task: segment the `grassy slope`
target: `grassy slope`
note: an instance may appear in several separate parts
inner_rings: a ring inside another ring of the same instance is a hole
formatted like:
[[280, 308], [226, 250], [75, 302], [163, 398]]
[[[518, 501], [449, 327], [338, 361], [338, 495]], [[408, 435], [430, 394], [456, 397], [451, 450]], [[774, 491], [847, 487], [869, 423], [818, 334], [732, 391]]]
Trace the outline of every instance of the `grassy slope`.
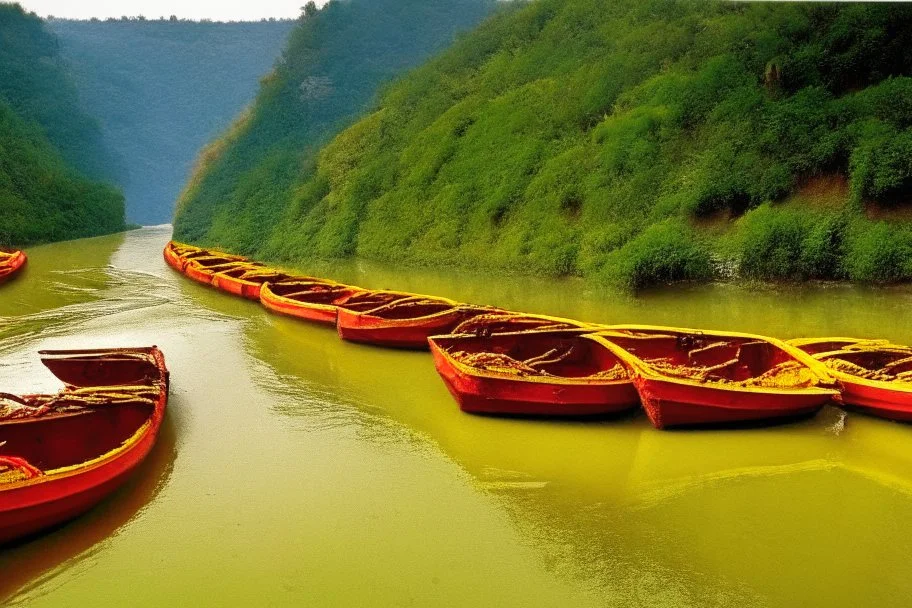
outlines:
[[260, 76], [267, 72], [279, 54], [293, 22], [218, 23], [124, 20], [99, 22], [55, 20], [48, 25], [60, 39], [61, 52], [72, 65], [82, 96], [101, 120], [106, 139], [117, 154], [122, 165], [117, 181], [124, 186], [129, 220], [146, 224], [163, 223], [171, 220], [174, 205], [199, 149], [226, 127], [255, 94]]
[[101, 136], [97, 124], [83, 112], [75, 88], [56, 51], [56, 42], [36, 17], [27, 15], [17, 6], [0, 4], [0, 37], [4, 41], [0, 51], [0, 245], [24, 245], [114, 232], [124, 228], [123, 196], [113, 188], [98, 181], [106, 172], [110, 159], [101, 143]]
[[[186, 235], [285, 260], [356, 255], [396, 262], [488, 266], [543, 273], [588, 275], [631, 289], [673, 280], [708, 278], [720, 267], [738, 267], [743, 275], [764, 278], [842, 278], [882, 281], [912, 279], [912, 230], [906, 220], [874, 221], [908, 205], [912, 173], [912, 7], [893, 5], [725, 4], [663, 0], [539, 0], [493, 18], [436, 59], [407, 75], [385, 93], [378, 108], [326, 145], [311, 176], [298, 186], [278, 228], [268, 235], [189, 230]], [[818, 204], [809, 185], [822, 178], [848, 182], [833, 202]]]
[[255, 104], [236, 123], [231, 131], [206, 149], [180, 202], [174, 225], [177, 238], [194, 241], [218, 241], [237, 250], [253, 252], [263, 243], [263, 230], [271, 231], [279, 222], [299, 183], [310, 176], [315, 149], [365, 109], [381, 85], [451, 42], [455, 33], [474, 25], [493, 9], [492, 0], [354, 0], [331, 3], [303, 18], [292, 33], [282, 57], [269, 77], [264, 79]]

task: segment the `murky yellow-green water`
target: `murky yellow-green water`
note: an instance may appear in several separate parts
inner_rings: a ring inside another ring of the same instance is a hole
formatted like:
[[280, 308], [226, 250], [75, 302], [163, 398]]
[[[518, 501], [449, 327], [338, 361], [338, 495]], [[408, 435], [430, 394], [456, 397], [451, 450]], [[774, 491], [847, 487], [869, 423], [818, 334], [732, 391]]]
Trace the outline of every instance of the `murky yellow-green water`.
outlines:
[[[34, 354], [40, 348], [159, 344], [166, 354], [174, 383], [168, 417], [157, 449], [130, 484], [86, 516], [42, 538], [0, 553], [0, 603], [34, 606], [170, 605], [457, 606], [905, 606], [912, 593], [912, 428], [830, 409], [811, 420], [779, 427], [746, 430], [667, 432], [653, 430], [643, 415], [597, 424], [479, 418], [460, 413], [435, 373], [429, 354], [389, 351], [339, 342], [334, 331], [270, 315], [257, 306], [189, 282], [167, 268], [160, 256], [170, 230], [156, 227], [123, 235], [33, 248], [27, 274], [0, 290], [0, 385], [10, 393], [54, 386]], [[637, 322], [753, 331], [788, 337], [814, 334], [871, 335], [912, 343], [912, 290], [832, 287], [745, 289], [728, 286], [694, 287], [621, 300], [590, 291], [584, 283], [393, 270], [353, 264], [320, 270], [339, 279], [604, 322]]]

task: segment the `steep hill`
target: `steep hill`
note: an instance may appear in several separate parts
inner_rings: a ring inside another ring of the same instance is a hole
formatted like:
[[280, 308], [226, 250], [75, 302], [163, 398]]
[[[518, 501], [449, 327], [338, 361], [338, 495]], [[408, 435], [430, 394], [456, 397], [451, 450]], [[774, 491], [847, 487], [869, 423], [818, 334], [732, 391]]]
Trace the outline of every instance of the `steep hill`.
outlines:
[[106, 140], [119, 158], [115, 174], [126, 194], [128, 219], [145, 224], [170, 222], [175, 202], [200, 148], [224, 129], [256, 93], [259, 78], [268, 71], [278, 55], [294, 21], [266, 21], [251, 23], [226, 23], [131, 19], [102, 21], [51, 20], [49, 26], [58, 36], [60, 51], [74, 70], [81, 95], [99, 118]]
[[[758, 278], [843, 278], [884, 281], [912, 279], [912, 232], [909, 221], [912, 169], [912, 6], [871, 4], [725, 3], [661, 0], [538, 0], [498, 15], [387, 90], [376, 109], [330, 142], [283, 210], [279, 228], [262, 237], [242, 222], [235, 231], [188, 214], [178, 226], [178, 235], [289, 261], [355, 255], [397, 262], [483, 266], [543, 273], [580, 273], [630, 288], [679, 279], [700, 279], [731, 271]], [[277, 158], [274, 171], [298, 170]]]
[[58, 53], [55, 39], [36, 16], [25, 13], [18, 5], [0, 4], [0, 114], [0, 245], [28, 245], [34, 243], [97, 235], [124, 229], [124, 205], [121, 193], [99, 180], [108, 175], [112, 159], [104, 147], [97, 123], [85, 113], [72, 79]]
[[492, 0], [334, 0], [319, 10], [310, 2], [272, 74], [264, 80], [254, 106], [237, 121], [232, 129], [204, 152], [194, 175], [180, 202], [176, 220], [176, 235], [187, 240], [216, 240], [250, 252], [261, 244], [264, 232], [275, 228], [299, 183], [309, 178], [318, 146], [367, 109], [382, 84], [450, 44], [456, 33], [475, 25], [496, 6]]

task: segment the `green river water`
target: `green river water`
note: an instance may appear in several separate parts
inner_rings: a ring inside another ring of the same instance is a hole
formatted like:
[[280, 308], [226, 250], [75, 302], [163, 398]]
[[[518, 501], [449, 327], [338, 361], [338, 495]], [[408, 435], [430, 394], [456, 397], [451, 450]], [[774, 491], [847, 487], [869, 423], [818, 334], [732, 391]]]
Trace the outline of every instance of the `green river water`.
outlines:
[[[912, 594], [912, 428], [826, 407], [816, 418], [788, 425], [744, 430], [656, 431], [642, 414], [608, 422], [564, 422], [488, 418], [461, 414], [439, 379], [428, 354], [385, 350], [340, 342], [333, 330], [271, 315], [256, 305], [187, 281], [167, 267], [161, 257], [170, 227], [33, 248], [27, 273], [0, 290], [0, 382], [7, 393], [57, 388], [35, 354], [44, 348], [158, 344], [172, 370], [172, 393], [163, 433], [150, 458], [127, 485], [84, 517], [28, 543], [0, 551], [0, 603], [34, 606], [181, 605], [256, 606], [905, 606]], [[825, 286], [769, 288], [716, 285], [670, 289], [633, 299], [601, 294], [581, 281], [502, 278], [485, 274], [401, 270], [353, 263], [309, 269], [341, 280], [602, 322], [666, 324], [759, 332], [786, 338], [818, 334], [876, 336], [912, 343], [912, 290]]]

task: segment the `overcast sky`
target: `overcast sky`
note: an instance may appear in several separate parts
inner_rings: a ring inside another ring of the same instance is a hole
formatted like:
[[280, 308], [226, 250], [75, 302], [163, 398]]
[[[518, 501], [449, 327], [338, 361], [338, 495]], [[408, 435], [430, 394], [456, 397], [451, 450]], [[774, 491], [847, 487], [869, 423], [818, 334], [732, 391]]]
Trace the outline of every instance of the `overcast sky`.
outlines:
[[[265, 17], [288, 18], [298, 17], [306, 0], [17, 0], [25, 9], [34, 12], [43, 17], [52, 16], [85, 19], [96, 17], [100, 18], [143, 15], [147, 18], [167, 17], [173, 14], [179, 17], [198, 20], [204, 18], [223, 21], [234, 20], [258, 20]], [[328, 0], [315, 0], [319, 7]]]

